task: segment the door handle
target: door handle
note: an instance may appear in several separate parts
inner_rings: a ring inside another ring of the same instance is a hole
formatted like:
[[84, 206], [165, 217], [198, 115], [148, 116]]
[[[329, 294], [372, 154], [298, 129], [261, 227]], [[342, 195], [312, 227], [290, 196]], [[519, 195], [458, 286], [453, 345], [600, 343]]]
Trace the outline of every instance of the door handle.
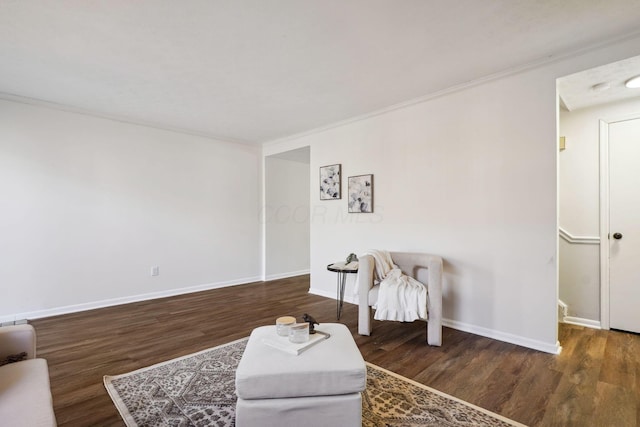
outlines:
[[621, 233], [617, 232], [613, 234], [613, 238], [617, 240], [618, 240], [622, 239], [623, 235]]

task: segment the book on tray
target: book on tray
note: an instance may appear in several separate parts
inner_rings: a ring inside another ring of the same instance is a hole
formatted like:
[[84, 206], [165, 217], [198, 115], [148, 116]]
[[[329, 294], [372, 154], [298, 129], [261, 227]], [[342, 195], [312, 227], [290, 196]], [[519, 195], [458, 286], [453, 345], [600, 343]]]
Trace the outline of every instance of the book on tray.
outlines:
[[288, 353], [294, 355], [298, 355], [311, 347], [328, 338], [329, 338], [329, 335], [318, 332], [317, 333], [309, 335], [309, 340], [303, 343], [294, 343], [290, 342], [288, 337], [280, 336], [275, 334], [272, 336], [263, 338], [263, 342], [264, 344]]

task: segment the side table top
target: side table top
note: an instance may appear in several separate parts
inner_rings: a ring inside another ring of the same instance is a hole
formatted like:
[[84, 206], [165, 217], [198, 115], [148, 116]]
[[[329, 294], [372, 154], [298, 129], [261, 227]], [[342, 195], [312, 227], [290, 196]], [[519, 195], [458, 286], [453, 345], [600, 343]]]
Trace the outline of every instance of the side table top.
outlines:
[[342, 262], [338, 262], [328, 265], [327, 268], [330, 271], [334, 272], [353, 273], [358, 273], [358, 261], [354, 261], [349, 263]]

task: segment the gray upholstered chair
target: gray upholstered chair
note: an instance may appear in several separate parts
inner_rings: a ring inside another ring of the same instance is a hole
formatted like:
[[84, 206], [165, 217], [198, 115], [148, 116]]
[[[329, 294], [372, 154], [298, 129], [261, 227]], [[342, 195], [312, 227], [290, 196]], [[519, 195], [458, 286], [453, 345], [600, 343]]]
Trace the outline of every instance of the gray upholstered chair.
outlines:
[[[440, 346], [442, 342], [442, 269], [443, 263], [442, 258], [438, 256], [420, 253], [392, 252], [390, 254], [394, 264], [398, 266], [404, 274], [414, 278], [427, 286], [428, 290], [427, 307], [428, 314], [427, 331], [427, 341], [429, 345]], [[372, 318], [371, 307], [377, 303], [379, 286], [374, 284], [374, 272], [375, 262], [372, 256], [364, 255], [359, 258], [359, 268], [356, 283], [358, 290], [358, 304], [359, 308], [358, 331], [360, 335], [370, 335], [372, 330]]]

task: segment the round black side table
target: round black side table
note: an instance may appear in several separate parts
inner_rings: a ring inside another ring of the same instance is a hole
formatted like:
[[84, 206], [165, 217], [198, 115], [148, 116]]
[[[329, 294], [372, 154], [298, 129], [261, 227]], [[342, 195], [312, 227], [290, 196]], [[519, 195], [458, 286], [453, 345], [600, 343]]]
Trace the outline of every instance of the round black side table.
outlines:
[[335, 263], [327, 266], [327, 271], [337, 272], [337, 319], [340, 320], [343, 305], [345, 288], [346, 279], [346, 275], [350, 273], [357, 273], [359, 268], [351, 268], [343, 263]]

